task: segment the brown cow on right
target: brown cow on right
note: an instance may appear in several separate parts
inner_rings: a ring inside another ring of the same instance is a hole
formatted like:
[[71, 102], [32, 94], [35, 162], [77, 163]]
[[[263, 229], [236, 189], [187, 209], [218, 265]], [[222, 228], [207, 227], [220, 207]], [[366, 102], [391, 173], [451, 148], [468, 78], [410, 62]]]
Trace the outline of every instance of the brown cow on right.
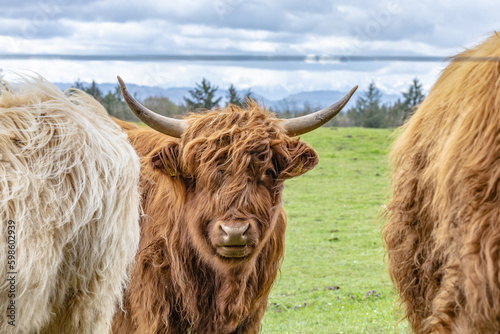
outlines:
[[404, 132], [396, 142], [391, 155], [393, 167], [392, 185], [393, 195], [388, 207], [388, 221], [384, 227], [383, 234], [388, 251], [390, 274], [399, 292], [401, 301], [406, 306], [406, 315], [414, 331], [420, 333], [500, 333], [500, 35], [496, 33], [479, 46], [459, 54], [444, 71], [426, 99], [404, 128]]

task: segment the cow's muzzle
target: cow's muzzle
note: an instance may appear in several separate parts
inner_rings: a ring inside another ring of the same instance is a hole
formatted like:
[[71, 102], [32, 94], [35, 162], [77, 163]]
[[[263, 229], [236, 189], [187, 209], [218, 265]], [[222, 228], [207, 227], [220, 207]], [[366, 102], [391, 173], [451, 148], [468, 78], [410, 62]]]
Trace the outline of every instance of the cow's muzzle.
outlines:
[[227, 258], [236, 258], [245, 257], [249, 255], [255, 242], [254, 233], [252, 226], [248, 221], [217, 221], [212, 229], [212, 242], [218, 254]]

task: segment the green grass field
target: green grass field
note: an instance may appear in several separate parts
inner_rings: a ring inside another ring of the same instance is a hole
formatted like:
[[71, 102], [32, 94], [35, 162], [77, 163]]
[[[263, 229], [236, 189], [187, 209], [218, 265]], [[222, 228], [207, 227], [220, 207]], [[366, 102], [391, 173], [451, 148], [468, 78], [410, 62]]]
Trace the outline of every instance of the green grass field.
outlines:
[[301, 138], [319, 151], [320, 163], [315, 169], [300, 177], [288, 181], [285, 190], [285, 205], [288, 215], [288, 223], [286, 235], [286, 253], [280, 276], [274, 286], [270, 296], [268, 309], [264, 319], [262, 333], [405, 333], [409, 330], [406, 321], [399, 322], [401, 314], [398, 310], [397, 298], [387, 273], [387, 263], [380, 233], [383, 223], [379, 216], [383, 209], [382, 205], [387, 202], [387, 192], [389, 181], [387, 169], [387, 154], [393, 138], [392, 131], [384, 129], [344, 128], [322, 128]]

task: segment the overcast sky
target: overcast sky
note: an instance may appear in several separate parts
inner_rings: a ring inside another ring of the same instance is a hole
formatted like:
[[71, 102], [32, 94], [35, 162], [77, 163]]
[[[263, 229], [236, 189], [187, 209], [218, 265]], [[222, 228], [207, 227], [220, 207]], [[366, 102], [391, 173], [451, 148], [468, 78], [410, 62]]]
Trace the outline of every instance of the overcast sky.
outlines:
[[[500, 28], [500, 0], [469, 1], [391, 0], [385, 1], [351, 0], [347, 1], [297, 0], [264, 1], [260, 0], [198, 0], [168, 1], [148, 0], [134, 1], [112, 0], [26, 0], [20, 1], [0, 0], [0, 53], [101, 54], [159, 54], [346, 55], [417, 55], [450, 56], [479, 43]], [[239, 89], [250, 89], [274, 99], [300, 91], [335, 89], [345, 91], [357, 83], [364, 89], [373, 80], [384, 92], [394, 94], [406, 89], [414, 77], [418, 77], [429, 90], [446, 63], [402, 62], [300, 63], [252, 62], [243, 63], [177, 62], [88, 62], [25, 60], [7, 61], [0, 61], [0, 68], [6, 71], [34, 71], [54, 82], [90, 81], [94, 79], [98, 82], [116, 82], [116, 75], [121, 75], [126, 82], [166, 87], [193, 86], [204, 77], [225, 89], [232, 83]]]

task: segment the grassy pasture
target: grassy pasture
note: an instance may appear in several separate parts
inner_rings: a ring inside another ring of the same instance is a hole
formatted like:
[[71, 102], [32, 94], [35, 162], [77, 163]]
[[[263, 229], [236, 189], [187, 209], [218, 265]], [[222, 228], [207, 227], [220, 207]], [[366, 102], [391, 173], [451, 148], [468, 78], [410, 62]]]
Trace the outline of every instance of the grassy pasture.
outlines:
[[286, 253], [280, 277], [274, 286], [270, 296], [268, 309], [264, 319], [262, 333], [405, 333], [409, 330], [406, 321], [398, 322], [402, 315], [398, 311], [397, 298], [387, 273], [385, 253], [380, 232], [384, 221], [378, 217], [383, 210], [382, 206], [387, 200], [387, 191], [389, 180], [387, 169], [387, 154], [393, 138], [392, 131], [385, 129], [343, 128], [322, 128], [301, 138], [319, 151], [320, 163], [315, 169], [300, 177], [287, 181], [284, 198], [288, 217], [286, 237]]

